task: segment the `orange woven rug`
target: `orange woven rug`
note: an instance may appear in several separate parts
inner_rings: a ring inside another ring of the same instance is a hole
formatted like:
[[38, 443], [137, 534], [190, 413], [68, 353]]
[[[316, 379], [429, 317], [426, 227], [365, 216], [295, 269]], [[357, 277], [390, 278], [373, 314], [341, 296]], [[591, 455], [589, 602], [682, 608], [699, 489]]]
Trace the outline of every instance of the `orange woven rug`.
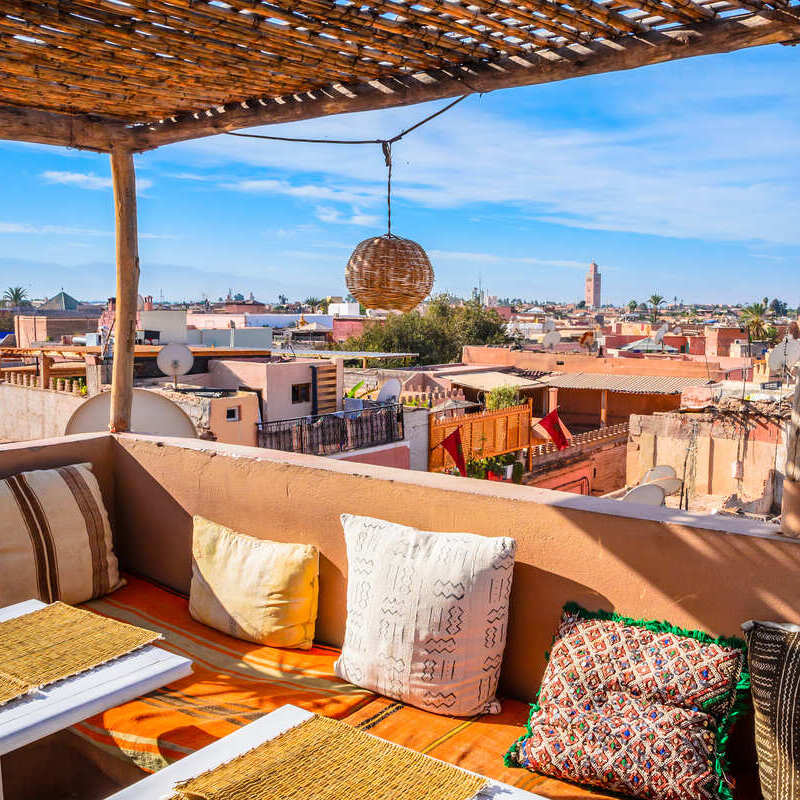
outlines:
[[103, 617], [62, 603], [57, 602], [36, 611], [0, 623], [0, 706], [41, 687], [85, 671], [119, 657], [161, 638], [159, 633]]
[[292, 729], [217, 768], [177, 785], [173, 800], [336, 800], [467, 800], [475, 796], [486, 784], [486, 779], [370, 735], [341, 722], [316, 715]]

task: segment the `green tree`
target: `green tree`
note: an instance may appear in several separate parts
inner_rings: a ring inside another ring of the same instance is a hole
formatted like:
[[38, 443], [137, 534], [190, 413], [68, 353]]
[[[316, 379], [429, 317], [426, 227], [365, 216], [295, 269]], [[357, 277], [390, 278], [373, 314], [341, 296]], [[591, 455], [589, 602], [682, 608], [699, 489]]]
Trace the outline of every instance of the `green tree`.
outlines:
[[786, 316], [788, 313], [788, 307], [786, 302], [778, 299], [779, 298], [773, 298], [769, 306], [770, 311], [777, 316]]
[[18, 286], [14, 287], [10, 287], [3, 293], [3, 300], [10, 306], [15, 307], [24, 305], [27, 298], [27, 292], [22, 286]]
[[485, 396], [485, 403], [487, 411], [493, 411], [515, 406], [519, 405], [521, 401], [517, 389], [509, 385], [502, 385], [494, 388]]
[[633, 299], [628, 302], [627, 306], [631, 314], [635, 313], [638, 307], [638, 302]]
[[765, 318], [766, 312], [766, 305], [761, 303], [756, 302], [743, 308], [742, 313], [742, 319], [744, 326], [748, 333], [750, 339], [754, 341], [760, 341], [764, 339], [766, 334], [766, 322]]
[[312, 296], [313, 297], [307, 297], [304, 301], [304, 305], [311, 307], [312, 310], [316, 309], [316, 307], [320, 305], [320, 299]]
[[654, 324], [658, 319], [658, 312], [659, 308], [665, 301], [663, 297], [657, 294], [652, 294], [648, 300], [651, 307], [651, 319]]
[[579, 309], [585, 309], [586, 307], [586, 302], [585, 300], [581, 300], [576, 304], [576, 308]]
[[417, 352], [420, 364], [450, 363], [461, 359], [462, 346], [472, 344], [501, 344], [507, 341], [504, 322], [494, 309], [484, 309], [478, 301], [470, 300], [460, 306], [451, 306], [451, 299], [444, 294], [433, 297], [424, 313], [413, 311], [407, 313], [390, 315], [383, 324], [374, 324], [367, 326], [362, 335], [348, 339], [338, 348], [345, 350], [395, 352]]

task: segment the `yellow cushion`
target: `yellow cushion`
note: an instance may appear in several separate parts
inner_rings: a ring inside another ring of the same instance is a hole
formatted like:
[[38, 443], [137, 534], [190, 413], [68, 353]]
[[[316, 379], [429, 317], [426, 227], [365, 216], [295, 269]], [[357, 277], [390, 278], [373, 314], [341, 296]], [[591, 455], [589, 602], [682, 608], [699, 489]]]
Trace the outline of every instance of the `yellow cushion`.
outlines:
[[237, 638], [275, 647], [308, 649], [312, 647], [318, 606], [318, 578], [319, 554], [314, 545], [280, 543], [247, 536], [199, 516], [194, 516], [193, 559], [189, 611], [194, 619]]

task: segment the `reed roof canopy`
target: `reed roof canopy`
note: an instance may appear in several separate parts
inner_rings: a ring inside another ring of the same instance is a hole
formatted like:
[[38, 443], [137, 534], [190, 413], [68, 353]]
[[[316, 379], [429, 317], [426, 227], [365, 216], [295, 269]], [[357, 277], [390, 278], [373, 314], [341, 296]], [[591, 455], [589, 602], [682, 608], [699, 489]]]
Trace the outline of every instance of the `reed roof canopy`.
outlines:
[[800, 0], [400, 0], [55, 0], [4, 0], [0, 5], [0, 137], [103, 151], [120, 147], [136, 152], [175, 142], [251, 126], [294, 121], [332, 114], [405, 105], [464, 94], [548, 82], [771, 43], [795, 44], [800, 40]]

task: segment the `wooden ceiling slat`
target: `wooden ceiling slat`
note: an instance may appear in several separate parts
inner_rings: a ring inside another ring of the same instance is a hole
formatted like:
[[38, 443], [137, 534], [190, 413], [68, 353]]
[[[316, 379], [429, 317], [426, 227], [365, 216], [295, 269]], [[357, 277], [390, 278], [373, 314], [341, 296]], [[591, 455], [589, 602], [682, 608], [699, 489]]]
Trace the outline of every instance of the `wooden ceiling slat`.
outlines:
[[767, 43], [800, 40], [799, 0], [473, 0], [225, 0], [5, 0], [0, 5], [0, 138], [21, 134], [31, 140], [104, 150], [115, 144], [138, 150], [226, 130], [345, 112], [404, 105], [463, 93], [539, 83]]

